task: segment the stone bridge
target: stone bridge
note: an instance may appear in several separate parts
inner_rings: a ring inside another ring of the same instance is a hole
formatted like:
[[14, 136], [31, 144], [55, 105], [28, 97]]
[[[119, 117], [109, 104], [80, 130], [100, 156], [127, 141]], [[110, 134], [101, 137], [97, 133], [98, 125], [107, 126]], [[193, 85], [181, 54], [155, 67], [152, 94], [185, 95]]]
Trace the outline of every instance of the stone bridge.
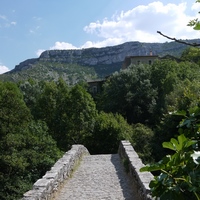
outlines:
[[59, 159], [51, 169], [40, 179], [35, 182], [32, 189], [24, 194], [22, 200], [95, 200], [146, 200], [152, 199], [149, 188], [149, 184], [153, 177], [152, 173], [146, 172], [139, 172], [140, 168], [144, 166], [137, 154], [134, 150], [129, 141], [121, 141], [119, 147], [118, 154], [90, 155], [87, 149], [82, 145], [73, 145], [71, 150], [65, 153], [63, 157]]

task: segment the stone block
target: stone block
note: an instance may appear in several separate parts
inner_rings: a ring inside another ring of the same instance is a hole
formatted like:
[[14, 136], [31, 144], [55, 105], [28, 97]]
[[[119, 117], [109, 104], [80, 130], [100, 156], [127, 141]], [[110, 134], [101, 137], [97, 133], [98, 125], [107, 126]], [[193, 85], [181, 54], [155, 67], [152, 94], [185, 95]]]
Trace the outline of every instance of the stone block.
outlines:
[[73, 145], [71, 150], [70, 150], [63, 155], [63, 157], [58, 160], [51, 169], [50, 171], [46, 172], [46, 174], [40, 179], [35, 182], [32, 190], [26, 192], [23, 196], [22, 200], [45, 200], [50, 199], [51, 195], [52, 194], [53, 194], [55, 190], [57, 190], [59, 186], [71, 173], [75, 165], [80, 159], [83, 155], [89, 155], [89, 153], [87, 149], [82, 145]]
[[136, 152], [129, 141], [121, 141], [118, 152], [122, 159], [128, 159], [130, 163], [129, 164], [129, 174], [137, 186], [138, 190], [138, 193], [141, 198], [142, 199], [146, 200], [147, 199], [153, 199], [150, 194], [150, 190], [149, 185], [150, 181], [153, 180], [153, 175], [149, 172], [140, 172], [140, 170], [144, 165]]

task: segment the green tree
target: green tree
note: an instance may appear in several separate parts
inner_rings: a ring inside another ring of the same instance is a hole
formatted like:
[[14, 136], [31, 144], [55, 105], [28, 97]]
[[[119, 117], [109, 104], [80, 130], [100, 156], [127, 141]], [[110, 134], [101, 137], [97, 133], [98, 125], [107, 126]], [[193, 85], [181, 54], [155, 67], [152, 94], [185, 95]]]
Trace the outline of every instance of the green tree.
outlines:
[[[54, 122], [55, 116], [54, 118], [56, 107], [57, 94], [58, 92], [57, 87], [55, 82], [44, 82], [42, 87], [42, 92], [37, 101], [36, 109], [34, 115], [35, 118], [37, 119], [41, 119], [45, 121], [50, 128], [50, 125], [54, 126]], [[51, 131], [51, 128], [50, 129]]]
[[[0, 178], [1, 182], [0, 193], [1, 199], [13, 199], [9, 196], [15, 197], [20, 194], [15, 185], [23, 182], [17, 175], [17, 179], [15, 174], [22, 174], [26, 167], [27, 163], [23, 156], [22, 156], [17, 149], [23, 147], [24, 143], [21, 142], [23, 135], [20, 134], [21, 131], [25, 129], [28, 123], [30, 122], [31, 118], [30, 112], [23, 101], [22, 95], [15, 84], [7, 82], [0, 82]], [[16, 182], [10, 183], [12, 178], [16, 178]]]
[[24, 102], [25, 102], [27, 106], [27, 107], [32, 111], [30, 112], [34, 114], [34, 112], [36, 105], [37, 100], [41, 94], [42, 92], [42, 84], [39, 84], [41, 83], [32, 79], [30, 79], [26, 81], [22, 81], [18, 83], [18, 87], [19, 87], [23, 95]]
[[57, 159], [61, 157], [61, 153], [57, 147], [55, 142], [48, 134], [46, 125], [41, 122], [35, 122], [33, 121], [28, 124], [26, 128], [21, 129], [19, 133], [9, 133], [4, 136], [0, 141], [0, 178], [0, 198], [5, 200], [12, 199], [19, 199], [25, 191], [31, 189], [33, 183], [44, 175], [56, 161]]
[[[170, 139], [170, 142], [163, 142], [163, 148], [169, 149], [170, 153], [157, 163], [143, 167], [140, 171], [154, 171], [159, 172], [159, 175], [154, 176], [154, 180], [151, 181], [150, 186], [153, 196], [157, 199], [165, 200], [166, 199], [200, 199], [200, 130], [200, 125], [199, 121], [200, 111], [198, 100], [199, 99], [198, 90], [194, 82], [191, 85], [192, 80], [187, 76], [187, 73], [179, 73], [185, 78], [189, 79], [182, 83], [186, 84], [181, 88], [180, 84], [178, 90], [174, 91], [170, 94], [170, 100], [172, 100], [175, 93], [179, 93], [181, 94], [175, 102], [172, 108], [178, 108], [186, 106], [185, 111], [180, 111], [176, 112], [176, 115], [183, 118], [179, 125], [179, 134], [177, 139], [173, 138]], [[182, 58], [195, 62], [199, 64], [198, 54], [199, 49], [192, 48], [183, 52]], [[190, 21], [188, 25], [194, 27], [195, 30], [200, 30], [200, 24], [198, 18]], [[199, 46], [199, 44], [191, 44], [177, 40], [174, 38], [167, 37], [178, 42], [190, 45], [191, 46]], [[195, 72], [193, 71], [194, 74], [190, 73], [190, 75], [199, 76], [199, 69]], [[196, 96], [194, 91], [198, 91]], [[198, 0], [195, 2], [200, 3], [200, 0]], [[191, 106], [196, 106], [192, 108], [188, 108]], [[189, 68], [185, 68], [190, 72]], [[162, 33], [158, 32], [165, 37]], [[183, 87], [186, 85], [186, 88]]]
[[181, 58], [182, 59], [184, 60], [193, 62], [199, 65], [200, 65], [200, 49], [197, 47], [190, 47], [188, 48], [182, 53]]
[[[183, 62], [177, 63], [176, 61], [168, 60], [157, 60], [152, 66], [152, 70], [151, 81], [153, 89], [157, 88], [158, 96], [159, 98], [156, 99], [156, 104], [154, 112], [155, 123], [159, 123], [164, 114], [167, 114], [169, 110], [168, 111], [169, 106], [168, 103], [174, 103], [169, 101], [169, 96], [175, 91], [177, 91], [177, 87], [181, 86], [185, 82], [186, 84], [186, 81], [190, 82], [198, 81], [200, 77], [198, 73], [195, 72], [199, 70], [199, 66], [193, 63], [189, 62]], [[173, 104], [169, 105], [173, 107]]]
[[55, 107], [53, 112], [54, 112], [51, 124], [48, 124], [48, 126], [50, 130], [53, 137], [56, 140], [59, 147], [60, 148], [66, 151], [66, 150], [71, 147], [67, 144], [66, 137], [67, 133], [68, 135], [68, 128], [69, 130], [68, 123], [68, 114], [69, 116], [68, 110], [70, 105], [69, 104], [69, 93], [70, 89], [68, 85], [61, 79], [60, 78], [56, 84]]
[[41, 88], [41, 92], [38, 96], [35, 103], [33, 112], [32, 112], [35, 119], [44, 121], [47, 125], [49, 130], [50, 135], [57, 141], [59, 147], [62, 148], [64, 142], [67, 147], [66, 143], [65, 139], [66, 139], [65, 135], [67, 134], [67, 125], [66, 121], [67, 115], [67, 110], [69, 105], [67, 104], [66, 103], [69, 98], [69, 88], [67, 84], [61, 79], [60, 79], [56, 82], [43, 82], [39, 83]]
[[132, 65], [127, 69], [123, 70], [118, 73], [116, 73], [108, 79], [104, 86], [104, 92], [103, 96], [104, 100], [104, 110], [107, 112], [120, 113], [126, 118], [129, 123], [147, 123], [152, 116], [156, 101], [157, 93], [156, 89], [153, 89], [152, 84], [150, 80], [151, 76], [151, 66], [147, 65], [140, 65], [136, 66]]
[[166, 95], [173, 91], [174, 88], [178, 79], [176, 71], [178, 67], [178, 63], [176, 61], [172, 61], [167, 59], [168, 60], [159, 60], [153, 63], [151, 70], [151, 80], [152, 86], [153, 88], [157, 88], [158, 96], [158, 97], [156, 100], [156, 105], [154, 111], [154, 123], [158, 123], [160, 120], [162, 116], [162, 115], [166, 113]]
[[0, 133], [0, 139], [5, 135], [8, 133], [17, 133], [19, 128], [21, 128], [27, 124], [31, 119], [31, 115], [29, 110], [26, 106], [23, 100], [23, 97], [17, 86], [15, 84], [8, 82], [0, 82]]
[[169, 112], [173, 112], [177, 110], [187, 110], [191, 107], [193, 107], [197, 105], [199, 103], [200, 99], [200, 92], [199, 90], [200, 86], [200, 82], [197, 80], [192, 81], [192, 82], [187, 79], [186, 80], [181, 82], [177, 84], [173, 91], [168, 95], [167, 95], [166, 99], [167, 105], [167, 109]]
[[85, 88], [79, 85], [75, 85], [70, 91], [69, 94], [69, 98], [66, 103], [68, 105], [67, 112], [68, 120], [67, 124], [69, 128], [68, 129], [67, 138], [68, 144], [72, 145], [73, 144], [79, 144], [77, 143], [85, 144], [87, 139], [91, 134], [93, 132], [95, 120], [97, 115], [96, 106], [91, 96], [86, 90]]
[[154, 180], [151, 181], [149, 186], [150, 186], [153, 196], [159, 198], [160, 200], [171, 199], [184, 199], [182, 200], [191, 199], [191, 200], [195, 199], [199, 200], [200, 198], [200, 160], [196, 158], [199, 156], [197, 153], [195, 153], [192, 147], [195, 146], [196, 141], [187, 138], [183, 135], [179, 135], [177, 139], [171, 138], [170, 142], [164, 142], [162, 146], [176, 152], [170, 155], [165, 156], [160, 162], [150, 165], [148, 165], [142, 168], [141, 171], [160, 171], [159, 175], [154, 177]]
[[121, 115], [117, 114], [108, 113], [102, 112], [100, 112], [96, 118], [94, 129], [92, 134], [88, 140], [88, 142], [86, 145], [90, 152], [90, 153], [94, 154], [113, 153], [117, 153], [118, 148], [121, 140], [127, 140], [131, 141], [132, 129], [132, 128]]
[[133, 129], [133, 132], [131, 136], [132, 138], [132, 144], [134, 148], [138, 154], [141, 159], [142, 159], [143, 163], [147, 163], [155, 161], [154, 160], [152, 153], [152, 145], [154, 136], [154, 132], [148, 127], [142, 124], [139, 123], [137, 124], [132, 125]]
[[86, 90], [85, 86], [82, 86], [78, 84], [70, 88], [68, 86], [61, 78], [58, 82], [46, 82], [44, 83], [42, 92], [38, 99], [36, 106], [35, 113], [35, 118], [45, 121], [53, 138], [57, 141], [59, 148], [65, 151], [72, 147], [70, 146], [78, 143], [85, 144], [86, 139], [91, 133], [93, 129], [96, 115], [96, 106], [90, 94]]
[[[176, 138], [171, 138], [169, 142], [163, 142], [162, 147], [168, 149], [168, 154], [166, 155], [157, 163], [149, 165], [141, 169], [141, 171], [147, 171], [158, 172], [159, 174], [154, 177], [149, 186], [151, 187], [152, 195], [162, 200], [167, 199], [200, 199], [200, 135], [200, 122], [199, 124], [200, 109], [199, 105], [194, 106], [185, 111], [179, 111], [175, 112], [172, 116], [181, 118], [178, 128], [178, 133], [176, 130]], [[170, 129], [165, 129], [170, 132]], [[175, 122], [172, 119], [171, 122]]]
[[61, 155], [59, 150], [57, 149], [56, 144], [48, 134], [47, 132], [47, 128], [44, 123], [40, 122], [34, 122], [30, 112], [23, 100], [23, 96], [18, 87], [14, 83], [4, 82], [0, 82], [0, 199], [6, 200], [13, 199], [19, 199], [24, 192], [30, 188], [31, 184], [48, 170], [50, 167], [58, 158]]
[[172, 137], [176, 137], [178, 134], [177, 124], [179, 123], [182, 118], [181, 116], [173, 115], [169, 114], [171, 113], [167, 113], [163, 115], [159, 123], [156, 124], [154, 128], [153, 126], [154, 136], [152, 142], [152, 155], [155, 161], [157, 162], [162, 159], [162, 157], [166, 156], [166, 155], [171, 153], [171, 151], [162, 147], [162, 143], [165, 141], [169, 141]]

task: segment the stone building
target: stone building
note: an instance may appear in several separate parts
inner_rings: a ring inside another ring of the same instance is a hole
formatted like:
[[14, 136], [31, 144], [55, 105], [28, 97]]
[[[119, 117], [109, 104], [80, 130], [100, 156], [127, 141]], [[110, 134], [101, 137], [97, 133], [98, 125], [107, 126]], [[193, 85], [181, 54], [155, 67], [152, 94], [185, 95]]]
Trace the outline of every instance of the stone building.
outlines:
[[149, 64], [149, 65], [153, 64], [153, 62], [157, 59], [159, 59], [158, 55], [152, 55], [152, 52], [150, 52], [150, 54], [146, 56], [129, 56], [125, 57], [125, 59], [123, 63], [122, 69], [125, 69], [131, 64], [137, 65], [142, 64]]
[[173, 60], [177, 62], [181, 62], [182, 60], [179, 58], [175, 57], [171, 55], [166, 55], [162, 57], [160, 57], [157, 55], [153, 55], [151, 51], [150, 54], [146, 56], [129, 56], [125, 57], [122, 67], [122, 69], [126, 69], [129, 65], [134, 64], [132, 65], [147, 64], [152, 65], [155, 60], [157, 59], [161, 60], [166, 59]]
[[105, 79], [100, 79], [102, 80], [97, 80], [89, 81], [87, 82], [89, 86], [89, 92], [93, 95], [94, 95], [101, 92], [102, 90], [102, 86], [105, 81]]

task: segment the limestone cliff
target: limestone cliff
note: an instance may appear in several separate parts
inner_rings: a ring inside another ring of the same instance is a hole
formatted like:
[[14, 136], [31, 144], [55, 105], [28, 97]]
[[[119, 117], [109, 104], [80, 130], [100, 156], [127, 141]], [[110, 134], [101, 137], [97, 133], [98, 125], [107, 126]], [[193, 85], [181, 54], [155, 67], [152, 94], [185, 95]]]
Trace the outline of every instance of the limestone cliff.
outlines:
[[38, 59], [30, 59], [21, 63], [16, 66], [16, 70], [20, 69], [24, 69], [25, 66], [31, 66], [32, 63], [38, 61], [49, 62], [74, 63], [84, 66], [92, 66], [107, 65], [111, 65], [115, 64], [122, 63], [126, 56], [131, 56], [138, 55], [136, 56], [145, 55], [149, 55], [150, 51], [152, 51], [154, 55], [158, 55], [162, 56], [168, 54], [172, 54], [176, 56], [179, 56], [183, 49], [187, 47], [185, 45], [173, 42], [165, 43], [150, 43], [132, 42], [128, 42], [120, 45], [101, 48], [93, 48], [73, 50], [50, 50], [44, 51]]
[[[64, 64], [75, 64], [83, 67], [80, 69], [84, 69], [84, 67], [88, 67], [93, 69], [98, 77], [102, 77], [106, 76], [116, 71], [119, 71], [126, 56], [140, 56], [149, 55], [150, 51], [155, 55], [163, 56], [168, 54], [175, 56], [180, 56], [182, 52], [188, 46], [178, 43], [174, 42], [158, 43], [142, 43], [137, 41], [135, 42], [129, 42], [119, 45], [101, 48], [94, 48], [71, 50], [48, 50], [43, 52], [39, 58], [28, 59], [28, 60], [22, 62], [18, 65], [11, 71], [6, 74], [11, 74], [20, 72], [35, 68], [39, 65], [46, 66], [46, 63], [51, 63], [51, 70], [57, 70], [57, 67], [55, 63]], [[200, 40], [191, 40], [191, 42], [199, 42]], [[65, 70], [62, 69], [64, 73]], [[61, 71], [61, 69], [58, 70]]]

